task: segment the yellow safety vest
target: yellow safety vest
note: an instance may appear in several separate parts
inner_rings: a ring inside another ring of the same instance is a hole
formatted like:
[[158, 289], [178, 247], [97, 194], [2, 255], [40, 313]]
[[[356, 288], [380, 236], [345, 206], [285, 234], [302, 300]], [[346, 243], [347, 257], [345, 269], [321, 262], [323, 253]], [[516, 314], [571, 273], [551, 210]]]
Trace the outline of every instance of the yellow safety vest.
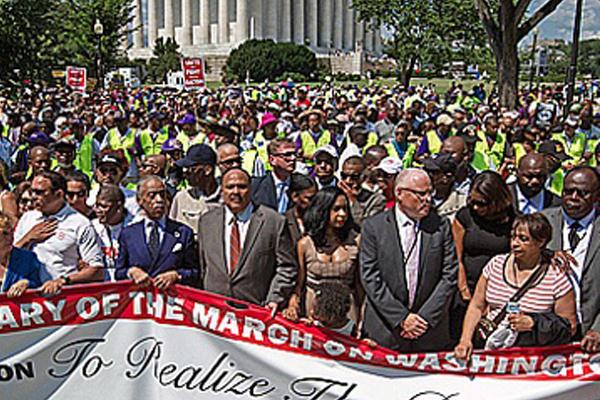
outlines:
[[331, 143], [331, 133], [327, 130], [322, 130], [320, 135], [316, 143], [311, 133], [307, 130], [300, 133], [301, 139], [303, 156], [307, 164], [312, 165], [312, 159], [314, 154], [317, 149], [323, 146], [327, 145]]
[[500, 132], [497, 133], [495, 141], [491, 148], [489, 147], [486, 135], [482, 130], [477, 132], [479, 139], [475, 145], [473, 160], [471, 165], [479, 172], [490, 169], [492, 163], [496, 170], [500, 167], [504, 159], [506, 142], [506, 136]]

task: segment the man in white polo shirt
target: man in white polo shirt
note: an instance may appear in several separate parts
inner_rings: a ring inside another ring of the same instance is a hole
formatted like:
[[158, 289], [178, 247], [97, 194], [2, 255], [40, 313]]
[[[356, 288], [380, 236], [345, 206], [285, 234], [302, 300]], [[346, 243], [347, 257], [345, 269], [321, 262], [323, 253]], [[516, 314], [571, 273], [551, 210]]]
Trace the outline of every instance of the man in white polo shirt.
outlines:
[[65, 202], [66, 182], [62, 176], [54, 172], [43, 172], [33, 179], [31, 188], [37, 210], [25, 212], [15, 229], [15, 246], [29, 249], [36, 253], [43, 266], [40, 276], [44, 283], [41, 289], [44, 294], [54, 294], [60, 291], [63, 285], [103, 280], [103, 259], [97, 235], [90, 221], [84, 216], [73, 209]]

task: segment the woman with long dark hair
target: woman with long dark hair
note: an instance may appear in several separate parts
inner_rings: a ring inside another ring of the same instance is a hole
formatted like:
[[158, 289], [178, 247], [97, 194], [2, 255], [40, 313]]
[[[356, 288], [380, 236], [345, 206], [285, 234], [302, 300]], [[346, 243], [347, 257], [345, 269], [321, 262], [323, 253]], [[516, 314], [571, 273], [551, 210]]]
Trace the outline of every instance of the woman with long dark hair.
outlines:
[[317, 192], [317, 186], [315, 181], [312, 177], [295, 173], [291, 175], [290, 184], [288, 191], [288, 195], [293, 205], [285, 214], [292, 239], [292, 241], [295, 246], [305, 233], [304, 219], [304, 214], [313, 198]]
[[312, 308], [312, 304], [315, 298], [315, 293], [323, 282], [338, 282], [348, 287], [352, 293], [353, 303], [348, 316], [358, 325], [362, 300], [364, 296], [359, 277], [358, 264], [358, 247], [359, 237], [354, 228], [354, 224], [350, 210], [350, 203], [344, 192], [336, 187], [327, 187], [318, 192], [312, 200], [304, 215], [304, 225], [306, 234], [298, 243], [299, 270], [297, 286], [288, 303], [288, 308], [284, 311], [284, 315], [291, 320], [297, 320], [300, 315], [304, 315]]

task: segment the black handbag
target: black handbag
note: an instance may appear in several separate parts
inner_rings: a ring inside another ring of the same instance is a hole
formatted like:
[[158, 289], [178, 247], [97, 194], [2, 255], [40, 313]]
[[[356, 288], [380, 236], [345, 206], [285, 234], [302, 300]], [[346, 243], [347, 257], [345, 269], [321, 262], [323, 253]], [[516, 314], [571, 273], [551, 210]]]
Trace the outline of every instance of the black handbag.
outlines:
[[502, 310], [496, 316], [493, 320], [486, 317], [481, 318], [476, 327], [473, 342], [475, 348], [483, 348], [489, 337], [497, 328], [506, 316], [508, 303], [516, 303], [522, 298], [529, 289], [537, 285], [545, 273], [547, 269], [548, 264], [544, 263], [533, 272], [527, 280], [509, 300], [509, 302], [503, 306]]

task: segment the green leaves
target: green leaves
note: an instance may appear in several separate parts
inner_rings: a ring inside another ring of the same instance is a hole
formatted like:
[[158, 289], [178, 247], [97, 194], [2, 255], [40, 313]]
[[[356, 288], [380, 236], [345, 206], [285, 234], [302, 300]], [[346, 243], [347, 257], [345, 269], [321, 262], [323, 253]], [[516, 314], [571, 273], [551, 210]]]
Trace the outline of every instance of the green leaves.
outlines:
[[164, 82], [169, 71], [178, 71], [181, 67], [181, 55], [179, 51], [179, 45], [172, 38], [168, 38], [164, 41], [163, 38], [158, 38], [155, 43], [153, 53], [153, 58], [148, 61], [148, 75], [151, 80], [156, 83], [160, 83]]
[[226, 67], [229, 74], [234, 76], [237, 80], [245, 80], [247, 72], [252, 80], [261, 82], [267, 79], [274, 81], [281, 78], [286, 73], [300, 74], [307, 78], [316, 72], [317, 66], [316, 57], [314, 53], [305, 46], [298, 45], [293, 43], [276, 43], [271, 40], [257, 40], [253, 39], [245, 42], [238, 48], [232, 51], [227, 61]]

